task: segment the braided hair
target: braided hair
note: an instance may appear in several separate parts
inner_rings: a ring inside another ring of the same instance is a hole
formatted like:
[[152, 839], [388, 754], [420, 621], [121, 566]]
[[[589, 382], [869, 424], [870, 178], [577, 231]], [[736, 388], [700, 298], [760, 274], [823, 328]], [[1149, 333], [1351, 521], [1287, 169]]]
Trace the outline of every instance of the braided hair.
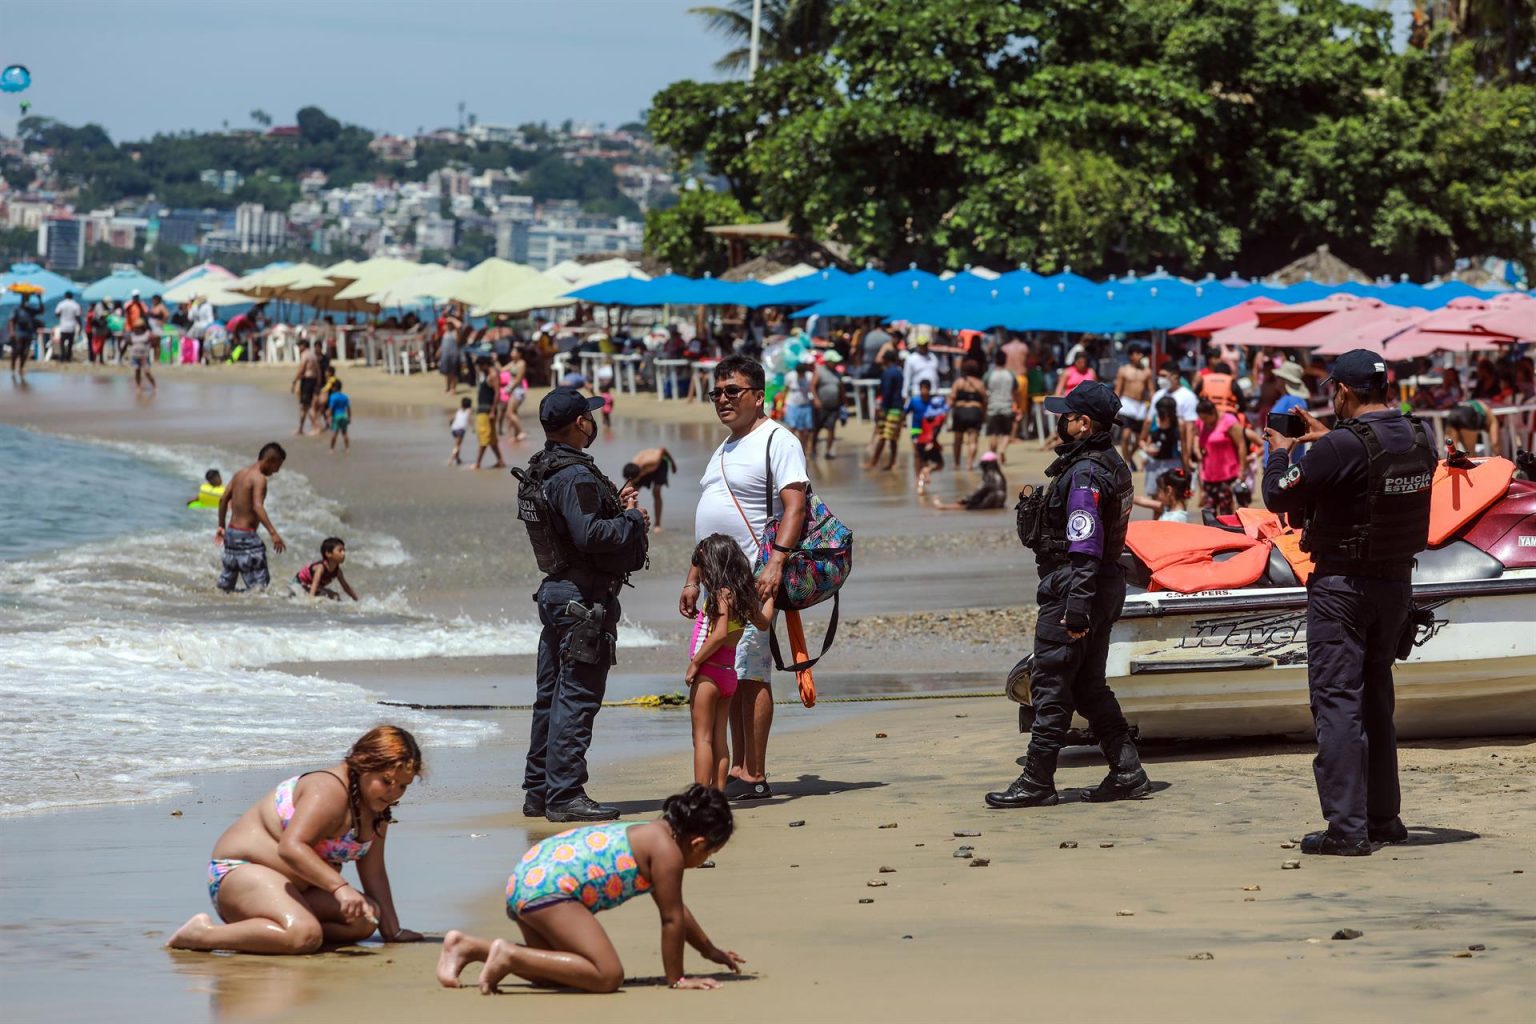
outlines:
[[[365, 772], [403, 771], [415, 776], [423, 773], [423, 758], [419, 745], [408, 731], [392, 725], [381, 725], [372, 729], [357, 740], [344, 759], [349, 771], [348, 796], [354, 828], [361, 829], [362, 822], [361, 813], [360, 777]], [[387, 808], [374, 819], [373, 828], [376, 834], [383, 827], [393, 822], [392, 809]]]
[[734, 826], [730, 805], [721, 791], [694, 782], [682, 792], [666, 798], [662, 807], [663, 818], [679, 841], [693, 837], [703, 838], [711, 849], [720, 849], [730, 839]]

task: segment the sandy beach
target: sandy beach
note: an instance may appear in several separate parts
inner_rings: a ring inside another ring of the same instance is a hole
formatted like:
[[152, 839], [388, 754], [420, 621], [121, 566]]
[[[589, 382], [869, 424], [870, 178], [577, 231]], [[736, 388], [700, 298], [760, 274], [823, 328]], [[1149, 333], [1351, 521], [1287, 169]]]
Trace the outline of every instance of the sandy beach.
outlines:
[[[160, 947], [176, 925], [207, 907], [203, 879], [211, 842], [286, 766], [189, 773], [190, 787], [168, 799], [0, 817], [0, 986], [7, 1020], [252, 1020], [604, 1018], [620, 1010], [634, 1020], [1009, 1020], [1039, 1016], [1129, 1020], [1528, 1020], [1536, 944], [1536, 740], [1412, 742], [1402, 749], [1404, 813], [1413, 841], [1364, 859], [1303, 858], [1283, 845], [1320, 824], [1307, 744], [1161, 745], [1143, 752], [1157, 789], [1149, 800], [1011, 812], [986, 811], [980, 794], [1012, 780], [1025, 745], [1000, 679], [1025, 645], [1036, 574], [1013, 534], [1011, 513], [943, 514], [918, 506], [906, 473], [862, 473], [856, 462], [868, 428], [852, 422], [839, 459], [814, 469], [816, 485], [859, 536], [856, 572], [844, 594], [844, 633], [818, 673], [821, 707], [780, 706], [768, 765], [778, 798], [739, 809], [737, 834], [712, 869], [689, 872], [686, 900], [713, 939], [747, 957], [747, 970], [714, 992], [669, 992], [660, 978], [657, 918], [645, 900], [603, 916], [630, 980], [611, 998], [542, 992], [510, 978], [496, 999], [469, 988], [444, 990], [432, 979], [439, 944], [360, 946], [293, 960], [167, 952]], [[356, 577], [372, 593], [399, 591], [419, 614], [492, 625], [529, 623], [537, 574], [512, 508], [509, 476], [446, 469], [451, 408], [438, 377], [392, 377], [362, 367], [340, 369], [355, 408], [352, 453], [332, 455], [321, 438], [293, 438], [292, 367], [166, 368], [154, 399], [136, 397], [122, 372], [32, 372], [28, 390], [0, 383], [0, 423], [84, 439], [208, 446], [248, 460], [272, 438], [348, 529], [396, 538], [409, 559]], [[365, 649], [279, 667], [308, 678], [360, 685], [381, 701], [473, 710], [429, 710], [441, 729], [489, 730], [477, 744], [427, 749], [428, 776], [409, 793], [390, 843], [390, 871], [402, 923], [438, 939], [450, 928], [513, 937], [500, 900], [507, 874], [529, 842], [558, 829], [516, 813], [532, 686], [531, 654], [378, 660]], [[611, 473], [643, 446], [666, 444], [683, 464], [666, 493], [665, 530], [652, 540], [652, 567], [623, 598], [626, 618], [647, 645], [621, 649], [610, 698], [681, 690], [683, 629], [674, 604], [690, 548], [699, 467], [721, 435], [709, 408], [625, 395], [594, 454]], [[591, 792], [640, 821], [689, 778], [686, 711], [608, 708], [597, 719]], [[1058, 785], [1087, 789], [1103, 775], [1098, 751], [1076, 748], [1064, 757]], [[1046, 461], [1031, 444], [1014, 446], [1010, 484], [1038, 476]], [[975, 476], [944, 472], [935, 483], [941, 497], [959, 497]], [[301, 564], [293, 551], [274, 561], [274, 579]], [[507, 452], [515, 464], [535, 450], [528, 443]]]

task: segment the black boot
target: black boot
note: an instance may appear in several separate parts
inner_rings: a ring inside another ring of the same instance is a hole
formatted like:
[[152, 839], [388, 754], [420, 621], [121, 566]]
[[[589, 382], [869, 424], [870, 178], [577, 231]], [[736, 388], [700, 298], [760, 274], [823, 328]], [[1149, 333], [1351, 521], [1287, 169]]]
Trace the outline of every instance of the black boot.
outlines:
[[1099, 745], [1111, 770], [1096, 789], [1085, 794], [1085, 799], [1094, 802], [1106, 802], [1142, 797], [1151, 791], [1149, 779], [1142, 767], [1136, 747], [1127, 735], [1122, 735], [1112, 739], [1101, 740]]
[[1031, 751], [1025, 759], [1023, 773], [1003, 792], [988, 792], [984, 797], [987, 805], [994, 808], [1016, 808], [1054, 805], [1058, 803], [1058, 795], [1053, 782], [1057, 761], [1057, 754], [1042, 754]]

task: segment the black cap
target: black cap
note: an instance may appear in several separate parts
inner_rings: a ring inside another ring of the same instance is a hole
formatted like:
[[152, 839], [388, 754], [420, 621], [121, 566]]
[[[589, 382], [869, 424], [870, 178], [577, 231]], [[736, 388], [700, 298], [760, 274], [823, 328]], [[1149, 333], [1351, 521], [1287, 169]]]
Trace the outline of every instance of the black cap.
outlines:
[[1115, 422], [1121, 407], [1119, 399], [1109, 385], [1096, 381], [1086, 381], [1076, 386], [1067, 396], [1048, 396], [1044, 403], [1046, 411], [1057, 415], [1072, 413], [1087, 415], [1097, 423], [1107, 426]]
[[1344, 384], [1354, 390], [1365, 390], [1385, 387], [1387, 382], [1387, 369], [1385, 357], [1367, 349], [1355, 349], [1341, 355], [1335, 362], [1328, 380]]
[[601, 408], [605, 401], [600, 397], [586, 397], [575, 389], [562, 387], [551, 390], [541, 401], [539, 408], [539, 418], [542, 425], [547, 430], [560, 430], [574, 423], [583, 415]]

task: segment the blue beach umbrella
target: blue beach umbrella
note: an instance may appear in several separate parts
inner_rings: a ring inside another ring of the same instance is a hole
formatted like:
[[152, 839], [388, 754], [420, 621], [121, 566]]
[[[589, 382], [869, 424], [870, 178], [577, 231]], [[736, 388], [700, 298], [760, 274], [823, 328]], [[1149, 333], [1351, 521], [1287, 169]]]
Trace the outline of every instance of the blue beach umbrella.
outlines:
[[146, 303], [152, 295], [164, 293], [165, 286], [162, 282], [149, 277], [134, 269], [121, 268], [113, 271], [110, 275], [91, 284], [85, 289], [82, 301], [93, 302], [103, 299], [111, 301], [126, 301], [134, 291], [138, 291]]
[[76, 283], [35, 263], [17, 263], [11, 265], [8, 272], [0, 275], [0, 305], [9, 305], [18, 303], [21, 296], [9, 290], [12, 284], [30, 284], [41, 288], [42, 301], [49, 306], [60, 300], [66, 291], [73, 291], [78, 295], [82, 289]]

